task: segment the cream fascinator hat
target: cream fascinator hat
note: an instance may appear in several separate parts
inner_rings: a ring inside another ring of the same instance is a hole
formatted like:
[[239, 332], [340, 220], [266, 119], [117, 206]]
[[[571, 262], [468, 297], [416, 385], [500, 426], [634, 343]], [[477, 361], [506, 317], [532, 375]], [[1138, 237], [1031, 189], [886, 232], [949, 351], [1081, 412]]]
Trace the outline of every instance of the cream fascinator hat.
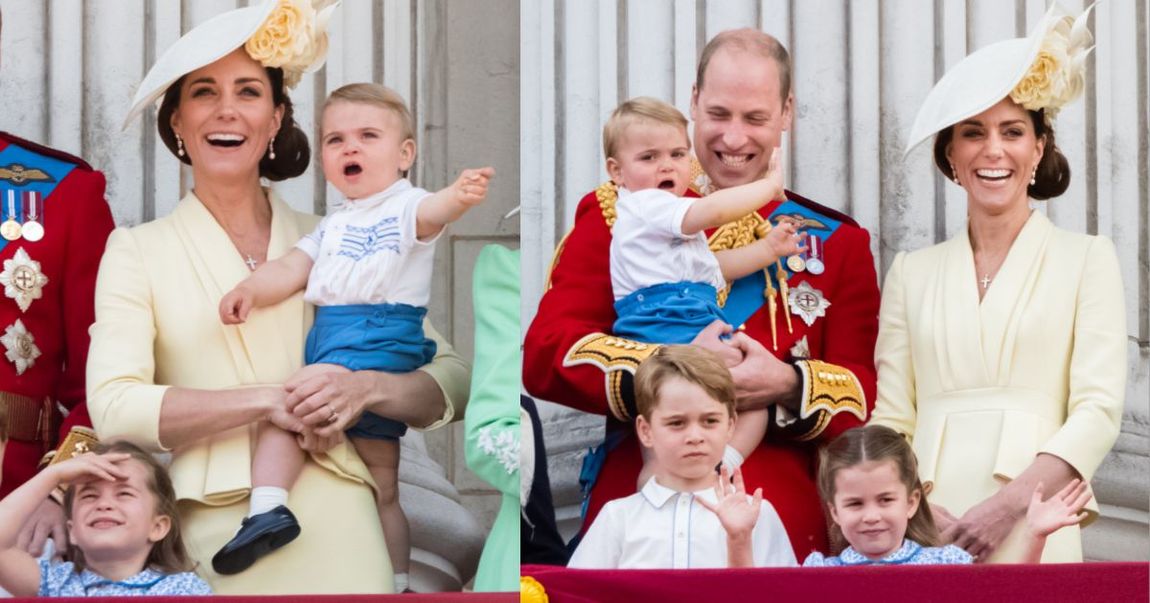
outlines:
[[278, 67], [284, 70], [284, 85], [289, 88], [298, 83], [304, 73], [315, 71], [323, 65], [327, 51], [327, 24], [338, 0], [263, 0], [260, 4], [223, 13], [202, 23], [181, 37], [157, 60], [140, 84], [124, 123], [124, 129], [149, 105], [156, 103], [171, 85], [185, 75], [222, 58], [242, 46], [251, 57], [266, 67]]
[[905, 155], [940, 131], [986, 110], [1008, 96], [1027, 110], [1044, 110], [1048, 125], [1061, 108], [1078, 97], [1084, 89], [1085, 61], [1092, 47], [1093, 39], [1087, 27], [1087, 18], [1093, 4], [1075, 19], [1071, 17], [1055, 2], [1027, 38], [1018, 38], [995, 43], [978, 50], [964, 58], [944, 75], [929, 93], [918, 113], [910, 132]]

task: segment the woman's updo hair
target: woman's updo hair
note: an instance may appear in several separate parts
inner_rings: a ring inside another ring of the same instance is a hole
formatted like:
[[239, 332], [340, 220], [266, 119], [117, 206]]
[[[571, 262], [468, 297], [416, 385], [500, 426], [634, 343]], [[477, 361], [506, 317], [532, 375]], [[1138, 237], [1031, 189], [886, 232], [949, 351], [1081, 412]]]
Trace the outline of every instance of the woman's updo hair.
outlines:
[[[1039, 162], [1034, 184], [1028, 186], [1028, 196], [1036, 200], [1047, 200], [1061, 195], [1068, 189], [1071, 175], [1068, 161], [1057, 147], [1053, 128], [1045, 123], [1044, 110], [1028, 111], [1037, 138], [1045, 136], [1043, 156]], [[953, 180], [954, 174], [947, 156], [947, 150], [953, 139], [955, 126], [951, 125], [937, 134], [934, 145], [934, 160], [937, 167], [947, 179]]]
[[[276, 157], [272, 160], [266, 150], [259, 164], [259, 175], [272, 181], [282, 181], [302, 174], [308, 167], [310, 160], [310, 146], [306, 135], [295, 121], [292, 101], [284, 89], [282, 68], [265, 68], [271, 84], [273, 106], [283, 106], [284, 110], [280, 128], [274, 139], [273, 145]], [[179, 105], [181, 88], [186, 78], [186, 74], [170, 86], [165, 93], [157, 117], [157, 127], [161, 139], [170, 151], [183, 163], [191, 165], [191, 158], [187, 154], [180, 156], [177, 152], [177, 144], [175, 134], [171, 125], [171, 116]]]

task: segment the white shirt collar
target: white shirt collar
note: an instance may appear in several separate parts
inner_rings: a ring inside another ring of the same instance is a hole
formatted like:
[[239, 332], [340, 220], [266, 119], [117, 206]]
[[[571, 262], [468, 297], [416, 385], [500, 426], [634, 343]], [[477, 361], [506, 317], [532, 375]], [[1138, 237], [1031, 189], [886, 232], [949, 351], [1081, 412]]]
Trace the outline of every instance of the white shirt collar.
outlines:
[[[658, 483], [656, 478], [652, 476], [640, 491], [644, 498], [654, 507], [660, 508], [669, 500], [682, 492], [669, 488]], [[700, 497], [705, 499], [709, 502], [718, 502], [713, 488], [705, 488], [697, 491], [684, 493], [691, 496]]]
[[385, 190], [356, 200], [347, 199], [346, 198], [340, 210], [361, 209], [366, 209], [377, 206], [393, 196], [411, 189], [413, 186], [407, 178], [401, 178], [395, 182]]

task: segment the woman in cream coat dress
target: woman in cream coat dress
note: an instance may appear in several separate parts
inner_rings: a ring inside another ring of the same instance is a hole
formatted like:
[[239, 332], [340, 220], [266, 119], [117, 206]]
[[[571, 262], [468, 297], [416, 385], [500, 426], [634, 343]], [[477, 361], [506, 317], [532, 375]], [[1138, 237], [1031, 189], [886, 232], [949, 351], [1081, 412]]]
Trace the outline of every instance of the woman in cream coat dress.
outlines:
[[[1069, 167], [1054, 143], [1053, 115], [1082, 88], [1074, 59], [1083, 55], [1090, 41], [1081, 17], [1082, 28], [1052, 10], [1030, 37], [993, 44], [967, 57], [942, 78], [919, 111], [908, 149], [936, 133], [934, 158], [939, 169], [968, 192], [968, 226], [949, 242], [897, 256], [889, 270], [883, 293], [877, 350], [878, 394], [873, 420], [910, 436], [943, 535], [983, 561], [1017, 561], [1027, 503], [1039, 482], [1050, 495], [1074, 478], [1090, 479], [1118, 436], [1125, 388], [1126, 358], [1124, 297], [1116, 253], [1110, 239], [1061, 231], [1028, 201], [1059, 196], [1069, 184]], [[1070, 526], [1048, 537], [1043, 562], [1081, 561], [1080, 526]], [[1062, 44], [1067, 60], [1053, 63], [1060, 78], [1042, 78], [1036, 59], [1043, 44]], [[1098, 508], [1092, 503], [1086, 509], [1092, 517]]]
[[[391, 592], [392, 576], [368, 471], [341, 433], [369, 403], [389, 416], [419, 426], [436, 426], [453, 418], [453, 400], [466, 400], [468, 367], [427, 324], [425, 328], [440, 350], [432, 364], [409, 374], [350, 373], [283, 385], [301, 366], [304, 341], [314, 313], [300, 295], [253, 315], [245, 325], [224, 326], [217, 315], [220, 297], [249, 274], [250, 265], [283, 255], [314, 226], [319, 218], [294, 211], [268, 189], [260, 188], [260, 176], [277, 181], [303, 173], [310, 159], [306, 137], [294, 122], [284, 82], [299, 79], [292, 65], [268, 69], [241, 48], [278, 9], [274, 0], [226, 13], [191, 30], [160, 59], [142, 83], [129, 120], [163, 94], [157, 127], [170, 150], [193, 168], [195, 186], [170, 215], [131, 229], [119, 228], [111, 235], [98, 280], [88, 379], [91, 414], [100, 438], [124, 438], [172, 455], [171, 470], [190, 552], [216, 593], [284, 593]], [[297, 540], [239, 575], [215, 576], [208, 560], [232, 535], [247, 511], [253, 434], [263, 419], [301, 433], [311, 457], [289, 497], [303, 531]], [[232, 134], [238, 145], [214, 145], [220, 132]]]

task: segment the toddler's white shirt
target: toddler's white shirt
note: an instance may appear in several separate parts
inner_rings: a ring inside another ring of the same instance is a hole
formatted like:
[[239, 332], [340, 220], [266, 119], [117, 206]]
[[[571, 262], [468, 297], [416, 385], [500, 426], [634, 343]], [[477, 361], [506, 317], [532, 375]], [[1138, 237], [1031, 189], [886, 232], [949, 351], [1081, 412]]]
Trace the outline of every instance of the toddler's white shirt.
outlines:
[[614, 297], [617, 301], [640, 289], [660, 284], [688, 281], [708, 283], [721, 291], [726, 285], [718, 261], [708, 246], [707, 239], [703, 231], [689, 236], [682, 234], [682, 224], [687, 210], [695, 199], [677, 197], [665, 190], [649, 189], [633, 192], [619, 187], [610, 251], [610, 270]]
[[347, 201], [343, 207], [322, 219], [314, 231], [300, 240], [295, 246], [308, 254], [315, 263], [310, 273], [304, 299], [310, 303], [323, 306], [358, 304], [401, 303], [424, 308], [429, 302], [435, 243], [442, 231], [426, 242], [417, 240], [416, 212], [420, 203], [432, 194], [414, 186], [403, 178], [384, 191], [359, 200]]

